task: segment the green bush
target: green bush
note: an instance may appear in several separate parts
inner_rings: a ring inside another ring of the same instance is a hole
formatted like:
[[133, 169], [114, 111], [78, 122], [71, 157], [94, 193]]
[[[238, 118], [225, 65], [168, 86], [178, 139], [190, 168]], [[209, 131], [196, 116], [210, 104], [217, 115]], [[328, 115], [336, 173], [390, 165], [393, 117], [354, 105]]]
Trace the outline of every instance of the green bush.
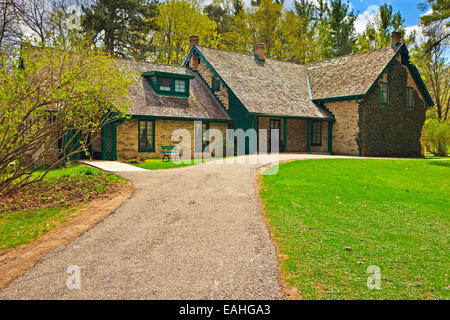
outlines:
[[450, 123], [436, 119], [430, 119], [426, 121], [425, 128], [425, 144], [427, 151], [431, 152], [436, 156], [445, 156], [449, 155], [450, 151]]

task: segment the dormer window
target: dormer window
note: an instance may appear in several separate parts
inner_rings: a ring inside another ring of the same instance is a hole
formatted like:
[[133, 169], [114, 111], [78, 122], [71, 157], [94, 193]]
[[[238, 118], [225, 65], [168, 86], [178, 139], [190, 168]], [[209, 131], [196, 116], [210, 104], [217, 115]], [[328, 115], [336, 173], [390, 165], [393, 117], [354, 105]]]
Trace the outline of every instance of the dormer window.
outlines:
[[143, 75], [147, 79], [154, 90], [156, 94], [160, 95], [171, 96], [185, 97], [189, 97], [189, 81], [194, 78], [194, 76], [185, 74], [179, 74], [171, 73], [156, 71], [151, 71], [149, 72], [144, 72]]
[[170, 78], [160, 78], [159, 81], [159, 87], [160, 91], [166, 91], [170, 92], [171, 90], [171, 82], [172, 82]]

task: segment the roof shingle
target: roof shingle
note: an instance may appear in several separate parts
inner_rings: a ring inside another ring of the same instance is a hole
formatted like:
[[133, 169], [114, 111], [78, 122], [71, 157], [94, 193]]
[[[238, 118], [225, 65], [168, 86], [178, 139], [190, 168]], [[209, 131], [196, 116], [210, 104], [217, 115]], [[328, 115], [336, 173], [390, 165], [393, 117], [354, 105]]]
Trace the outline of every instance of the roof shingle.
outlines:
[[372, 85], [401, 47], [400, 45], [396, 50], [388, 47], [340, 57], [306, 65], [313, 99], [318, 100], [323, 99], [361, 95], [365, 95]]
[[270, 59], [266, 59], [263, 67], [256, 62], [254, 57], [249, 55], [202, 47], [196, 47], [244, 105], [249, 112], [274, 115], [287, 116], [321, 118], [331, 118], [330, 114], [310, 99], [309, 90], [306, 78], [306, 67], [302, 65], [284, 62]]
[[[226, 112], [207, 87], [203, 83], [199, 76], [191, 72], [189, 68], [182, 66], [177, 66], [165, 65], [122, 59], [118, 59], [119, 63], [129, 69], [137, 72], [139, 78], [129, 94], [129, 98], [132, 105], [127, 112], [132, 115], [146, 115], [166, 117], [187, 118], [218, 120], [231, 120]], [[190, 93], [189, 98], [162, 96], [156, 94], [147, 80], [140, 75], [147, 71], [156, 71], [172, 73], [194, 75], [194, 79], [190, 80]]]

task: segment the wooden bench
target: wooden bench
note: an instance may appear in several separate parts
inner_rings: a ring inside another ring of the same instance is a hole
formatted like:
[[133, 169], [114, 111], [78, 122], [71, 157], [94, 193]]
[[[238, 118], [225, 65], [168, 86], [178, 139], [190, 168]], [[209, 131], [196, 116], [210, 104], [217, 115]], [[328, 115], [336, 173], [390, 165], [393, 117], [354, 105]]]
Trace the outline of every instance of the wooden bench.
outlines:
[[175, 150], [176, 146], [174, 145], [161, 145], [161, 151], [163, 155], [162, 162], [166, 157], [169, 162], [170, 160], [170, 158], [174, 156], [176, 157], [177, 156], [181, 157], [181, 154]]

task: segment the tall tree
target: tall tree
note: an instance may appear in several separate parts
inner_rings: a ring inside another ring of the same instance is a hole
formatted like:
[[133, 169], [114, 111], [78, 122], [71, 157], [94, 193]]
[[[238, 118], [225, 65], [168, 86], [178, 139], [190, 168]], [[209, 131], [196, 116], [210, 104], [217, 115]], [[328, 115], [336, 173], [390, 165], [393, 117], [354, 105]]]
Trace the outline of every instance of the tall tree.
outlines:
[[410, 42], [408, 39], [405, 39], [404, 19], [399, 11], [394, 14], [392, 5], [385, 4], [381, 5], [373, 23], [368, 24], [365, 31], [359, 36], [353, 50], [357, 52], [370, 50], [376, 48], [380, 48], [388, 46], [391, 44], [391, 35], [393, 31], [401, 32], [404, 40]]
[[150, 32], [154, 26], [152, 22], [157, 12], [157, 8], [158, 4], [157, 0], [95, 0], [94, 4], [88, 7], [83, 6], [83, 26], [86, 31], [93, 32], [94, 37], [94, 41], [103, 44], [106, 49], [109, 53], [127, 57], [133, 57], [139, 59], [144, 59], [151, 48], [151, 37], [149, 37]]
[[424, 11], [431, 7], [431, 12], [422, 16], [420, 20], [421, 25], [425, 28], [425, 30], [428, 34], [428, 36], [433, 35], [433, 37], [429, 37], [428, 47], [428, 51], [432, 51], [433, 47], [437, 46], [444, 41], [448, 41], [450, 34], [448, 30], [450, 27], [450, 0], [427, 0], [427, 2], [421, 3], [418, 6], [420, 10]]
[[157, 31], [152, 34], [155, 42], [155, 50], [152, 58], [159, 63], [174, 64], [180, 64], [187, 55], [189, 47], [189, 36], [194, 34], [199, 36], [200, 40], [200, 44], [216, 48], [220, 41], [220, 36], [217, 32], [217, 23], [208, 18], [202, 11], [200, 6], [188, 0], [167, 0], [158, 7], [158, 14], [154, 20]]
[[204, 7], [204, 13], [212, 20], [216, 22], [218, 27], [217, 29], [218, 33], [222, 34], [229, 31], [229, 25], [233, 17], [233, 3], [228, 0], [215, 0], [208, 5]]
[[328, 52], [324, 52], [327, 58], [336, 57], [348, 54], [352, 52], [352, 48], [355, 41], [354, 23], [356, 19], [354, 11], [350, 9], [349, 3], [343, 3], [342, 0], [332, 0], [329, 12], [329, 34], [325, 40], [328, 45]]

